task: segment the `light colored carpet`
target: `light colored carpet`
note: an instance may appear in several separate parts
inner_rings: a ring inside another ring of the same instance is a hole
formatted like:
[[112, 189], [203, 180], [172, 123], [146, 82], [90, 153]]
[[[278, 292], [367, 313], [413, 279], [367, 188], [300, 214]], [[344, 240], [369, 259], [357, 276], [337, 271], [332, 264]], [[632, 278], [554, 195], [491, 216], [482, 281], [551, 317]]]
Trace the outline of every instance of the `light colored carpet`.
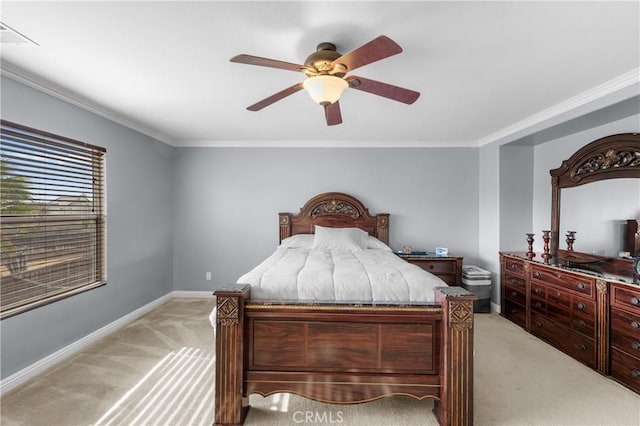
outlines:
[[[207, 318], [213, 306], [213, 300], [191, 299], [175, 299], [4, 396], [0, 402], [0, 425], [5, 426], [155, 425], [177, 426], [212, 425], [213, 335]], [[480, 426], [507, 425], [621, 425], [640, 426], [640, 396], [609, 380], [535, 338], [496, 314], [477, 314], [475, 333], [475, 424]], [[321, 404], [294, 395], [280, 394], [265, 398], [255, 395], [250, 396], [251, 407], [246, 425], [287, 425], [322, 424], [329, 425], [436, 425], [431, 401], [418, 401], [402, 397], [388, 398], [364, 404], [346, 406]]]

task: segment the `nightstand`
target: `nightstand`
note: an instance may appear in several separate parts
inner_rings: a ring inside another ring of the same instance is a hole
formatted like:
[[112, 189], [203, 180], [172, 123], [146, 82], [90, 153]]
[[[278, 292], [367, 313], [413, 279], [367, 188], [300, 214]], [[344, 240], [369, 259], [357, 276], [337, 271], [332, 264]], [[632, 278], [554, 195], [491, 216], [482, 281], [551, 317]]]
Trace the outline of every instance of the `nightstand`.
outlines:
[[462, 282], [462, 269], [463, 257], [450, 256], [444, 257], [439, 257], [426, 255], [397, 254], [403, 259], [412, 264], [416, 265], [425, 270], [439, 277], [449, 285], [454, 286], [461, 286]]

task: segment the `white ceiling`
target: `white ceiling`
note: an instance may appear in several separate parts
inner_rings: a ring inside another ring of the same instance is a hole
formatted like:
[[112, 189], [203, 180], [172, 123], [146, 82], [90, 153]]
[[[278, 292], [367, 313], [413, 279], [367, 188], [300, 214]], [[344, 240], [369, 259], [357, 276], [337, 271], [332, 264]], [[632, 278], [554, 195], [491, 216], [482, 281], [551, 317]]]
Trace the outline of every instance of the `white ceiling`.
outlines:
[[[175, 146], [219, 144], [324, 142], [365, 144], [407, 142], [438, 145], [476, 145], [559, 114], [606, 98], [625, 88], [637, 91], [640, 62], [640, 13], [638, 1], [568, 2], [564, 1], [504, 2], [431, 2], [297, 1], [293, 2], [199, 1], [105, 1], [39, 2], [2, 0], [0, 20], [37, 42], [39, 46], [2, 44], [2, 74], [44, 89]], [[383, 33], [402, 45], [404, 52], [358, 69], [354, 74], [419, 91], [422, 96], [410, 106], [356, 90], [347, 90], [341, 100], [343, 124], [327, 127], [322, 110], [302, 91], [255, 113], [244, 108], [305, 78], [303, 73], [232, 63], [228, 59], [240, 52], [299, 64], [323, 41], [333, 42], [345, 54]]]

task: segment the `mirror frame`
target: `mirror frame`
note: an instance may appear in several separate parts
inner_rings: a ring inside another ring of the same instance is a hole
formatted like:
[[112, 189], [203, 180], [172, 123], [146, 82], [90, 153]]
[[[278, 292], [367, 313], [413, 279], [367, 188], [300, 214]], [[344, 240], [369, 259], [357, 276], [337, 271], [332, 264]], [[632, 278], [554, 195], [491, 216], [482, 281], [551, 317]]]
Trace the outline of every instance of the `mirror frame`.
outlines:
[[550, 254], [555, 257], [558, 253], [559, 245], [560, 205], [562, 188], [569, 188], [603, 180], [621, 178], [640, 178], [640, 133], [626, 133], [608, 136], [598, 139], [586, 145], [577, 151], [568, 159], [563, 161], [560, 167], [550, 170], [552, 189], [551, 234], [550, 242]]

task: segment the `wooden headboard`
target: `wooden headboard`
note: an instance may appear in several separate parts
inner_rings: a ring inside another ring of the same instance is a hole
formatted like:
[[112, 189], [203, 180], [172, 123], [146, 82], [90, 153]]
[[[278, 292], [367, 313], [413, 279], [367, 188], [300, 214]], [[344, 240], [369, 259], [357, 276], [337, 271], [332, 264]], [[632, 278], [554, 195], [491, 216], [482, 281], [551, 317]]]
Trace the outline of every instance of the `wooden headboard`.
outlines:
[[313, 234], [315, 225], [338, 228], [355, 227], [362, 229], [386, 244], [389, 244], [388, 227], [389, 214], [385, 213], [372, 216], [364, 205], [357, 199], [347, 194], [336, 192], [330, 192], [317, 195], [308, 201], [300, 210], [299, 214], [285, 213], [279, 213], [280, 242], [287, 237], [298, 234]]

